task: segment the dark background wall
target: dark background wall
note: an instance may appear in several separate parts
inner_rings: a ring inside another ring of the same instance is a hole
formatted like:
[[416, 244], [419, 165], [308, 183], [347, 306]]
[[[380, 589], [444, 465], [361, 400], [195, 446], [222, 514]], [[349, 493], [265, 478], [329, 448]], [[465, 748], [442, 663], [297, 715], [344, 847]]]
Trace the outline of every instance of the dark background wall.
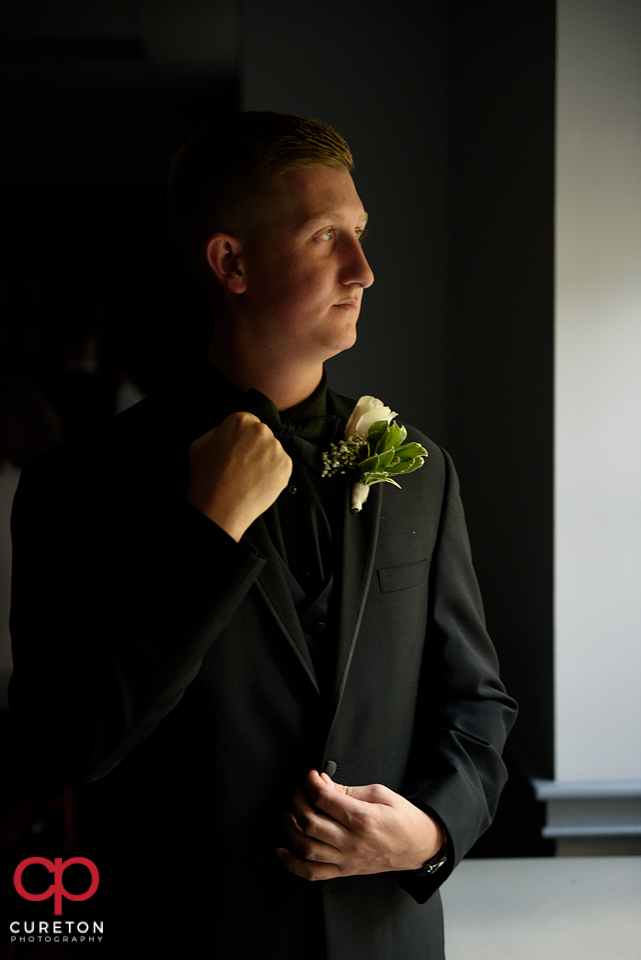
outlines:
[[356, 348], [328, 362], [333, 388], [350, 396], [375, 393], [412, 423], [445, 442], [449, 435], [449, 360], [447, 318], [448, 264], [447, 235], [448, 211], [448, 69], [448, 11], [446, 3], [406, 3], [374, 14], [367, 0], [301, 4], [293, 0], [265, 4], [257, 0], [244, 0], [242, 57], [243, 103], [247, 109], [272, 109], [318, 117], [334, 125], [347, 138], [356, 161], [355, 182], [370, 217], [366, 252], [375, 276], [375, 286], [365, 294]]
[[459, 470], [476, 566], [484, 595], [489, 626], [500, 654], [505, 681], [522, 706], [512, 743], [521, 764], [539, 776], [552, 776], [552, 447], [554, 98], [555, 6], [551, 1], [515, 5], [499, 0], [481, 4], [460, 0], [420, 3], [403, 0], [374, 15], [366, 1], [299, 4], [292, 0], [264, 5], [258, 0], [243, 0], [243, 100], [246, 108], [270, 108], [322, 117], [346, 134], [357, 161], [355, 181], [372, 219], [366, 250], [377, 281], [365, 297], [356, 348], [328, 363], [333, 385], [350, 395], [374, 393], [450, 450]]
[[459, 2], [453, 6], [450, 72], [450, 327], [452, 452], [462, 477], [471, 538], [490, 628], [500, 652], [503, 673], [520, 706], [522, 715], [513, 740], [528, 770], [542, 777], [553, 777], [553, 558], [552, 554], [553, 424], [553, 358], [555, 5], [552, 1], [520, 4]]
[[450, 450], [459, 469], [475, 561], [506, 684], [522, 705], [510, 762], [544, 778], [552, 776], [552, 337], [555, 7], [551, 0], [519, 4], [462, 0], [402, 1], [383, 7], [361, 0], [301, 3], [297, 0], [229, 0], [87, 4], [7, 0], [0, 25], [1, 66], [7, 91], [3, 119], [9, 145], [0, 159], [0, 195], [4, 212], [2, 366], [47, 365], [52, 343], [70, 310], [102, 318], [104, 364], [133, 373], [145, 390], [167, 375], [194, 330], [204, 343], [209, 322], [206, 307], [171, 250], [165, 228], [163, 179], [173, 150], [215, 111], [244, 107], [290, 111], [321, 117], [345, 134], [357, 159], [356, 182], [372, 221], [366, 250], [377, 280], [366, 296], [355, 349], [329, 363], [333, 387], [349, 395], [375, 394]]
[[0, 9], [0, 77], [4, 94], [0, 106], [3, 146], [0, 156], [0, 202], [4, 224], [0, 270], [3, 323], [0, 339], [0, 365], [50, 372], [64, 346], [55, 340], [92, 323], [102, 327], [101, 364], [125, 368], [150, 389], [174, 362], [195, 328], [202, 340], [210, 320], [202, 318], [206, 306], [175, 255], [166, 230], [165, 185], [171, 155], [214, 113], [238, 109], [240, 84], [238, 68], [238, 9], [234, 0], [183, 0], [178, 4], [164, 0], [5, 0]]

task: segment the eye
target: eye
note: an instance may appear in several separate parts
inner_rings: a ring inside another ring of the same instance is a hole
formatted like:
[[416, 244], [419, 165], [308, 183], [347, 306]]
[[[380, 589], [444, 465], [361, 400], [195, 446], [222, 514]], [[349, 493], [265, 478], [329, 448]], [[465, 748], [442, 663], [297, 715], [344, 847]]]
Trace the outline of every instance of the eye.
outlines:
[[356, 234], [357, 240], [361, 243], [368, 237], [368, 231], [367, 227], [362, 229], [357, 229]]
[[325, 240], [329, 240], [333, 239], [334, 232], [334, 228], [328, 227], [319, 234], [319, 238]]

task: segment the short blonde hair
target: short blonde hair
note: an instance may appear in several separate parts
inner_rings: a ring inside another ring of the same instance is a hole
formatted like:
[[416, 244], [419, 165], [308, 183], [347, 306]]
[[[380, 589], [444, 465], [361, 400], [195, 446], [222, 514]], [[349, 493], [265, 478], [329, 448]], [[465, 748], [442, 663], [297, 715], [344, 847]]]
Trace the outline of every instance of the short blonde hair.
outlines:
[[273, 191], [279, 176], [288, 170], [324, 166], [347, 171], [353, 170], [354, 162], [348, 145], [342, 136], [326, 123], [294, 115], [263, 111], [247, 111], [218, 119], [200, 131], [178, 150], [171, 162], [168, 187], [168, 206], [171, 232], [175, 245], [194, 275], [203, 281], [208, 275], [204, 252], [207, 239], [219, 231], [233, 234], [252, 214], [252, 210]]

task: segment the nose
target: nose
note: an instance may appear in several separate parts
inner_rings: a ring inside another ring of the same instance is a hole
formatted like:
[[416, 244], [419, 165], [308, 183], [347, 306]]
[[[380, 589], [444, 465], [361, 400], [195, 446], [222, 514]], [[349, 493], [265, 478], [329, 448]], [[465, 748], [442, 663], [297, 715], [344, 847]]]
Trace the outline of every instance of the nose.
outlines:
[[349, 239], [349, 247], [346, 253], [341, 278], [341, 282], [345, 285], [356, 283], [365, 288], [370, 287], [374, 281], [374, 275], [365, 256], [361, 242], [355, 237]]

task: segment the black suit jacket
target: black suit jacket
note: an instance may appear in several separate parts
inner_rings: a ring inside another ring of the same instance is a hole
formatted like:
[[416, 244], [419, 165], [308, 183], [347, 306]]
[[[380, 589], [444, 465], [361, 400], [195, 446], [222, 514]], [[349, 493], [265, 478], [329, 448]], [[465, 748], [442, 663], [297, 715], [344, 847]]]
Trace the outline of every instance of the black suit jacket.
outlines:
[[[321, 699], [311, 661], [287, 583], [287, 573], [260, 517], [239, 545], [186, 501], [188, 444], [230, 412], [204, 400], [196, 380], [178, 401], [169, 396], [146, 400], [116, 418], [108, 428], [52, 451], [23, 473], [14, 508], [14, 570], [12, 624], [15, 666], [9, 697], [31, 765], [66, 784], [99, 779], [99, 831], [106, 884], [113, 891], [113, 923], [130, 914], [141, 939], [172, 936], [198, 946], [216, 943], [216, 956], [290, 958], [326, 953], [332, 960], [442, 958], [442, 920], [437, 889], [491, 821], [505, 777], [500, 753], [516, 709], [499, 680], [496, 656], [485, 627], [454, 470], [448, 455], [415, 430], [407, 432], [430, 452], [423, 469], [401, 479], [402, 491], [384, 483], [374, 487], [360, 515], [349, 512], [351, 482], [344, 476], [327, 481], [344, 485], [344, 519], [335, 574], [340, 604], [335, 688], [329, 705]], [[280, 837], [280, 812], [307, 770], [330, 762], [336, 765], [335, 779], [345, 784], [383, 783], [441, 820], [449, 838], [451, 858], [431, 879], [409, 873], [358, 876], [312, 884], [284, 872], [273, 856]], [[329, 404], [346, 421], [354, 403], [329, 392]]]

